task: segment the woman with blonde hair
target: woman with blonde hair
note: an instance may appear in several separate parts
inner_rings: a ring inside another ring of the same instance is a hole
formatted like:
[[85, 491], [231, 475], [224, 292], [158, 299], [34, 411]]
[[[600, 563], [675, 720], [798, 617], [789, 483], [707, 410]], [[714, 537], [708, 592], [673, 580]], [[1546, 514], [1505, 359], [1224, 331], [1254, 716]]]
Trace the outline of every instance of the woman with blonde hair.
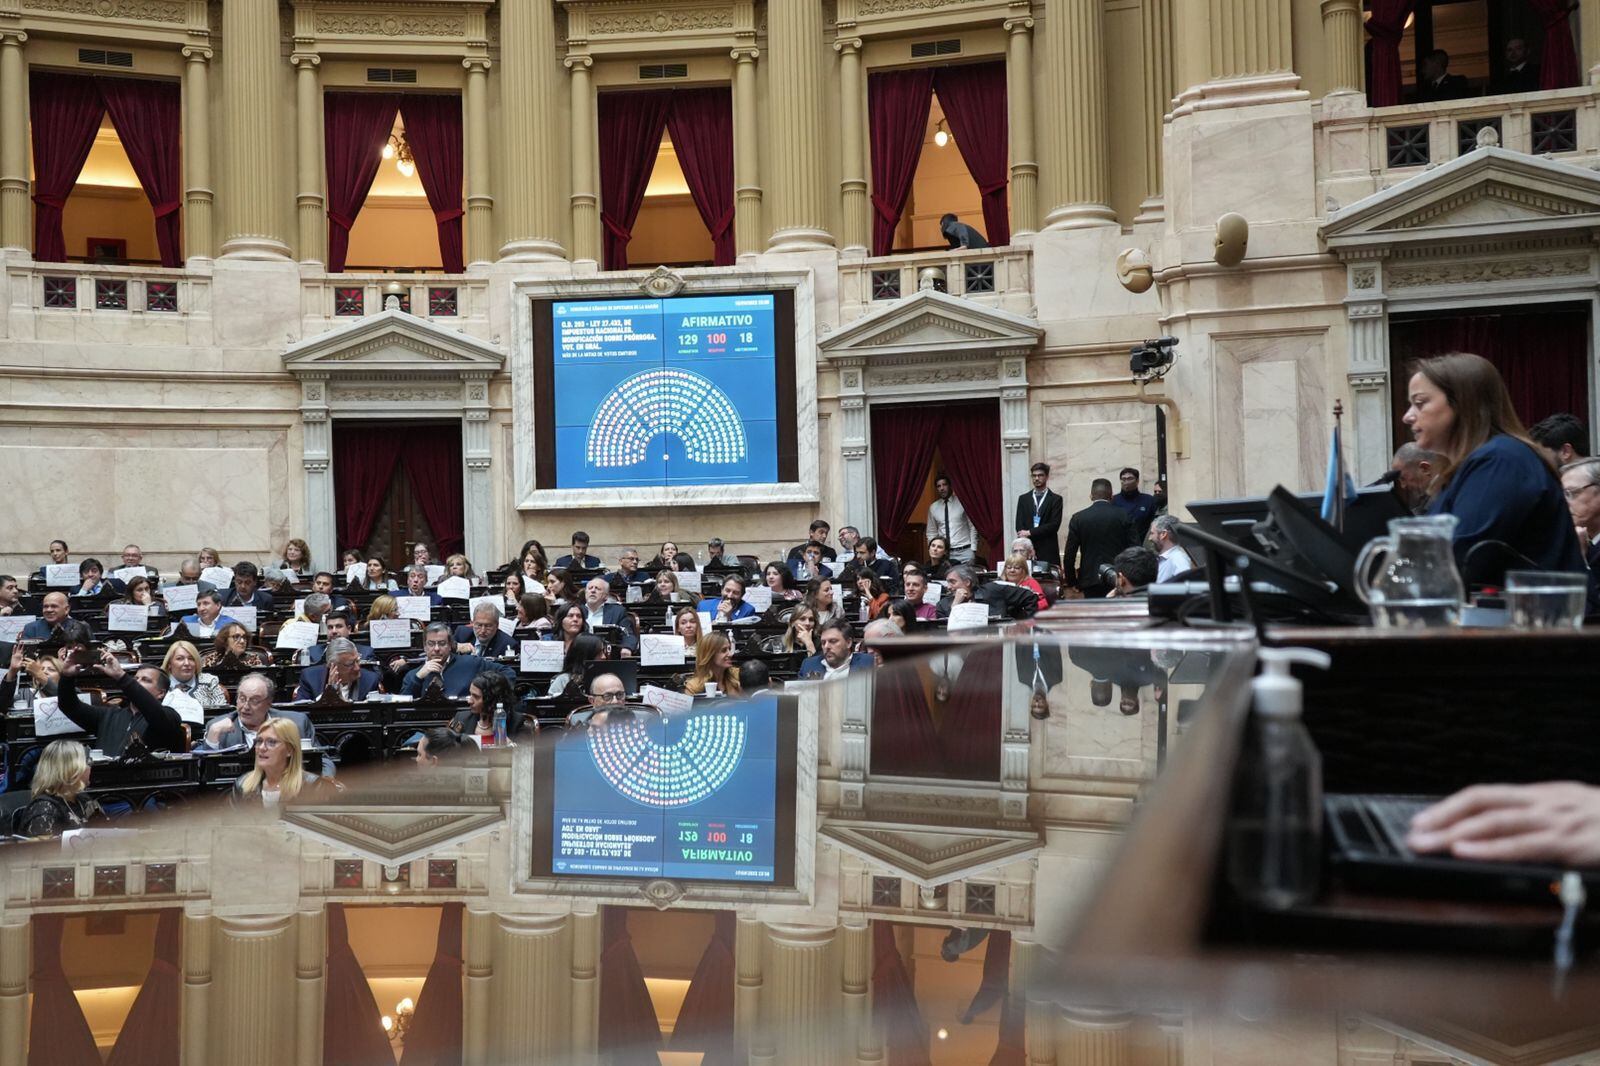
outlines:
[[696, 651], [696, 664], [693, 674], [685, 684], [684, 692], [696, 696], [707, 692], [707, 684], [715, 684], [720, 695], [737, 695], [740, 691], [739, 673], [733, 662], [733, 647], [726, 634], [714, 632], [699, 640]]
[[305, 771], [298, 727], [289, 719], [268, 717], [257, 731], [254, 749], [255, 763], [253, 769], [237, 779], [231, 799], [235, 805], [257, 805], [269, 808], [292, 801], [304, 794], [310, 797], [332, 790], [319, 776]]
[[213, 643], [213, 650], [207, 654], [201, 666], [205, 669], [215, 668], [231, 656], [237, 665], [258, 668], [271, 664], [271, 654], [262, 650], [251, 649], [249, 642], [249, 633], [242, 623], [235, 621], [226, 624], [217, 630]]
[[674, 632], [681, 636], [687, 649], [696, 648], [703, 634], [700, 616], [695, 606], [687, 606], [678, 610], [674, 620]]
[[171, 679], [171, 691], [181, 691], [198, 701], [204, 709], [210, 710], [227, 706], [229, 701], [217, 677], [201, 671], [202, 657], [195, 645], [187, 640], [178, 640], [170, 645], [160, 667]]
[[816, 634], [818, 623], [817, 612], [811, 606], [802, 605], [794, 610], [782, 639], [783, 650], [790, 653], [802, 652], [809, 657], [817, 654]]
[[1037, 597], [1037, 610], [1045, 610], [1049, 604], [1042, 587], [1036, 579], [1032, 577], [1030, 561], [1024, 554], [1016, 553], [1005, 559], [1000, 576], [1002, 580], [1027, 589]]
[[481, 584], [480, 580], [474, 573], [470, 561], [463, 553], [455, 553], [447, 557], [445, 561], [446, 577], [461, 577], [467, 579], [469, 583], [474, 585]]
[[395, 597], [387, 594], [375, 597], [369, 608], [366, 619], [369, 626], [372, 621], [398, 618], [398, 605]]
[[31, 791], [33, 799], [13, 817], [13, 826], [18, 835], [30, 837], [50, 837], [81, 826], [103, 812], [95, 799], [82, 794], [88, 785], [91, 773], [85, 746], [74, 740], [55, 740], [45, 747], [35, 767]]

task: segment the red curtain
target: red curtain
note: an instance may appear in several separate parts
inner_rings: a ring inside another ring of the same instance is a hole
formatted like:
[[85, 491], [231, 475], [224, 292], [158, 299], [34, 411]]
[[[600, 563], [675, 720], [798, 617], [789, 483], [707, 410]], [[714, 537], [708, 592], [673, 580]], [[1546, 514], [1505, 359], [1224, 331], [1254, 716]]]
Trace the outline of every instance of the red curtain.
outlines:
[[599, 1047], [604, 1058], [614, 1066], [630, 1063], [658, 1065], [661, 1040], [659, 1024], [627, 926], [627, 908], [606, 906], [602, 911], [602, 949], [600, 963], [601, 998], [603, 1019], [599, 1034]]
[[929, 709], [929, 697], [922, 674], [923, 667], [903, 667], [895, 671], [874, 671], [870, 735], [869, 764], [873, 773], [901, 776], [937, 776], [942, 771], [940, 740]]
[[1581, 85], [1581, 77], [1569, 22], [1570, 12], [1576, 6], [1569, 0], [1529, 0], [1530, 5], [1541, 18], [1544, 30], [1543, 44], [1540, 60], [1540, 89], [1554, 89]]
[[152, 963], [109, 1056], [106, 1066], [177, 1066], [180, 1055], [180, 1001], [182, 993], [182, 975], [180, 971], [180, 908], [167, 908], [159, 912]]
[[874, 920], [872, 924], [873, 950], [872, 987], [872, 1008], [874, 1019], [883, 1025], [886, 1059], [889, 1066], [926, 1066], [930, 1061], [928, 1046], [929, 1034], [919, 1011], [909, 976], [895, 940], [893, 923]]
[[930, 67], [869, 74], [868, 82], [873, 218], [872, 255], [879, 256], [891, 254], [894, 235], [913, 183], [930, 113], [934, 72]]
[[441, 558], [462, 551], [464, 547], [463, 481], [460, 425], [426, 425], [389, 431], [402, 438], [401, 454], [411, 485], [434, 536]]
[[878, 520], [878, 538], [885, 546], [896, 544], [922, 495], [929, 466], [938, 443], [944, 408], [904, 407], [883, 407], [874, 405], [871, 409], [871, 445]]
[[384, 501], [400, 454], [404, 432], [394, 427], [336, 423], [333, 429], [333, 465], [336, 503], [336, 522], [338, 542], [341, 547], [358, 547], [366, 544]]
[[1370, 83], [1368, 87], [1368, 104], [1374, 107], [1391, 106], [1401, 102], [1401, 74], [1400, 47], [1406, 20], [1415, 7], [1416, 0], [1370, 0], [1370, 16], [1364, 24], [1370, 36]]
[[1457, 350], [1479, 354], [1494, 364], [1506, 383], [1514, 408], [1527, 427], [1553, 413], [1572, 413], [1588, 423], [1588, 315], [1585, 309], [1563, 308], [1515, 313], [1469, 315], [1396, 321], [1390, 327], [1393, 415], [1396, 442], [1410, 440], [1410, 430], [1399, 421], [1407, 405], [1407, 387], [1413, 361]]
[[460, 96], [455, 94], [407, 94], [400, 98], [406, 139], [412, 148], [417, 171], [436, 221], [443, 270], [448, 273], [461, 273], [465, 270], [462, 239], [463, 197], [463, 125]]
[[393, 1052], [381, 1022], [382, 1016], [360, 963], [349, 944], [348, 931], [343, 904], [329, 903], [326, 908], [327, 944], [323, 1038], [323, 1062], [350, 1066], [394, 1066]]
[[180, 157], [181, 99], [178, 82], [119, 78], [96, 78], [102, 100], [137, 177], [152, 206], [160, 258], [163, 267], [180, 267], [183, 262], [180, 229], [182, 190]]
[[1002, 719], [1001, 704], [1003, 690], [1000, 673], [1003, 658], [993, 648], [973, 650], [966, 658], [939, 726], [938, 740], [945, 774], [949, 777], [970, 780], [997, 781], [999, 776]]
[[1009, 173], [1006, 68], [1004, 61], [943, 67], [934, 74], [933, 86], [957, 146], [970, 173], [981, 191], [985, 236], [992, 246], [1008, 245], [1010, 240], [1007, 192]]
[[324, 96], [324, 131], [329, 239], [327, 271], [342, 272], [345, 268], [350, 231], [375, 178], [399, 108], [400, 98], [395, 94], [326, 92]]
[[405, 1066], [461, 1066], [463, 1055], [463, 1003], [462, 978], [464, 965], [462, 943], [464, 905], [458, 901], [444, 904], [440, 920], [435, 957], [417, 1000], [416, 1010], [406, 1037], [401, 1063]]
[[726, 87], [672, 90], [667, 128], [695, 204], [712, 237], [714, 248], [714, 264], [719, 266], [733, 265], [737, 256], [733, 226], [735, 211], [733, 128], [731, 90]]
[[31, 920], [32, 954], [32, 995], [28, 1055], [28, 1066], [100, 1066], [101, 1060], [94, 1038], [63, 969], [61, 952], [64, 929], [63, 915], [34, 915]]
[[627, 249], [662, 140], [672, 99], [671, 91], [649, 90], [600, 93], [598, 104], [603, 240], [603, 265], [605, 270], [626, 270], [628, 265]]
[[34, 171], [32, 199], [36, 205], [34, 223], [34, 260], [44, 262], [63, 262], [67, 258], [62, 224], [63, 208], [89, 154], [104, 113], [104, 105], [93, 78], [33, 70], [30, 76], [30, 113]]
[[993, 401], [946, 406], [939, 436], [939, 451], [947, 472], [952, 478], [954, 493], [962, 502], [978, 533], [986, 541], [991, 557], [1003, 554], [1010, 541], [1006, 539], [1001, 494], [1001, 444], [998, 407]]
[[671, 1040], [672, 1049], [676, 1051], [705, 1051], [703, 1066], [735, 1061], [734, 1034], [735, 939], [737, 918], [733, 912], [717, 912], [712, 936], [697, 966], [678, 1014]]

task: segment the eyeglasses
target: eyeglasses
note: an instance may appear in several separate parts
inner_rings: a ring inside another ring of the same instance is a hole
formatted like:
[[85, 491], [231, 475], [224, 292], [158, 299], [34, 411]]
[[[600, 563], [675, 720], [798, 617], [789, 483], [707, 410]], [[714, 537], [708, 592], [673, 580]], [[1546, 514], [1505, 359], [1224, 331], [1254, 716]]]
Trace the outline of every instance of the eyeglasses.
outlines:
[[1582, 493], [1600, 486], [1594, 483], [1592, 483], [1577, 489], [1563, 489], [1563, 495], [1566, 500], [1571, 501], [1577, 499]]
[[592, 699], [601, 703], [622, 703], [626, 701], [626, 693], [622, 691], [617, 692], [597, 693], [592, 693]]

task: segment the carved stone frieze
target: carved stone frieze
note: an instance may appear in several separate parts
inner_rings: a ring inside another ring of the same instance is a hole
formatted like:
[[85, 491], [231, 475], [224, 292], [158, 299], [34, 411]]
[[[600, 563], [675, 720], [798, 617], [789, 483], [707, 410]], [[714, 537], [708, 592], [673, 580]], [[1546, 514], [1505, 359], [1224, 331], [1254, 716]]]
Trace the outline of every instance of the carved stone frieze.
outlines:
[[1351, 375], [1348, 379], [1351, 388], [1357, 391], [1364, 391], [1371, 390], [1380, 391], [1386, 388], [1388, 376], [1380, 374], [1367, 374], [1365, 375]]
[[867, 17], [913, 13], [962, 6], [976, 6], [973, 0], [859, 0], [858, 12], [860, 17]]
[[459, 399], [459, 387], [446, 385], [394, 384], [333, 384], [330, 389], [332, 402], [451, 402]]
[[1355, 304], [1347, 307], [1347, 317], [1353, 319], [1382, 317], [1384, 313], [1384, 305], [1380, 303], [1372, 303], [1370, 304]]
[[1369, 290], [1376, 287], [1376, 269], [1372, 267], [1359, 267], [1352, 270], [1350, 276], [1351, 288], [1359, 290]]
[[594, 11], [589, 12], [589, 28], [591, 36], [609, 36], [629, 34], [650, 34], [691, 32], [734, 28], [734, 13], [731, 7], [717, 8], [707, 7], [676, 10], [658, 10], [653, 12], [623, 11], [616, 12]]
[[24, 0], [22, 7], [28, 11], [89, 16], [145, 22], [181, 24], [186, 21], [187, 4], [168, 0]]
[[1588, 274], [1590, 270], [1590, 260], [1587, 254], [1564, 255], [1516, 260], [1482, 261], [1448, 261], [1391, 266], [1386, 279], [1391, 288], [1400, 288], [1541, 279]]
[[377, 36], [434, 37], [457, 38], [466, 36], [466, 18], [460, 15], [438, 14], [422, 14], [400, 15], [370, 12], [317, 11], [314, 25], [318, 35], [373, 37]]
[[877, 386], [926, 385], [961, 382], [991, 382], [996, 378], [993, 367], [981, 365], [959, 365], [946, 367], [924, 367], [893, 371], [874, 370], [871, 375], [872, 383]]

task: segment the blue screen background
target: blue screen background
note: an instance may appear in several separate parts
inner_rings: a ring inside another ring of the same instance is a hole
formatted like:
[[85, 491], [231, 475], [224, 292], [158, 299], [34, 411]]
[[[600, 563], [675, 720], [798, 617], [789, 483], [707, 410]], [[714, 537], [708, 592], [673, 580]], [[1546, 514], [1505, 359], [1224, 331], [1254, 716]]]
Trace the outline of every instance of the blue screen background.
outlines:
[[[778, 480], [775, 303], [771, 294], [749, 293], [675, 298], [558, 301], [551, 304], [555, 422], [556, 486], [563, 489], [714, 484], [774, 483]], [[628, 394], [618, 421], [602, 421], [599, 458], [588, 453], [593, 428], [605, 403], [620, 387]], [[685, 402], [653, 406], [663, 380], [687, 389]], [[737, 316], [731, 325], [696, 322], [699, 316]], [[722, 443], [696, 454], [696, 442], [714, 440]], [[625, 384], [652, 371], [659, 374], [648, 383]]]

